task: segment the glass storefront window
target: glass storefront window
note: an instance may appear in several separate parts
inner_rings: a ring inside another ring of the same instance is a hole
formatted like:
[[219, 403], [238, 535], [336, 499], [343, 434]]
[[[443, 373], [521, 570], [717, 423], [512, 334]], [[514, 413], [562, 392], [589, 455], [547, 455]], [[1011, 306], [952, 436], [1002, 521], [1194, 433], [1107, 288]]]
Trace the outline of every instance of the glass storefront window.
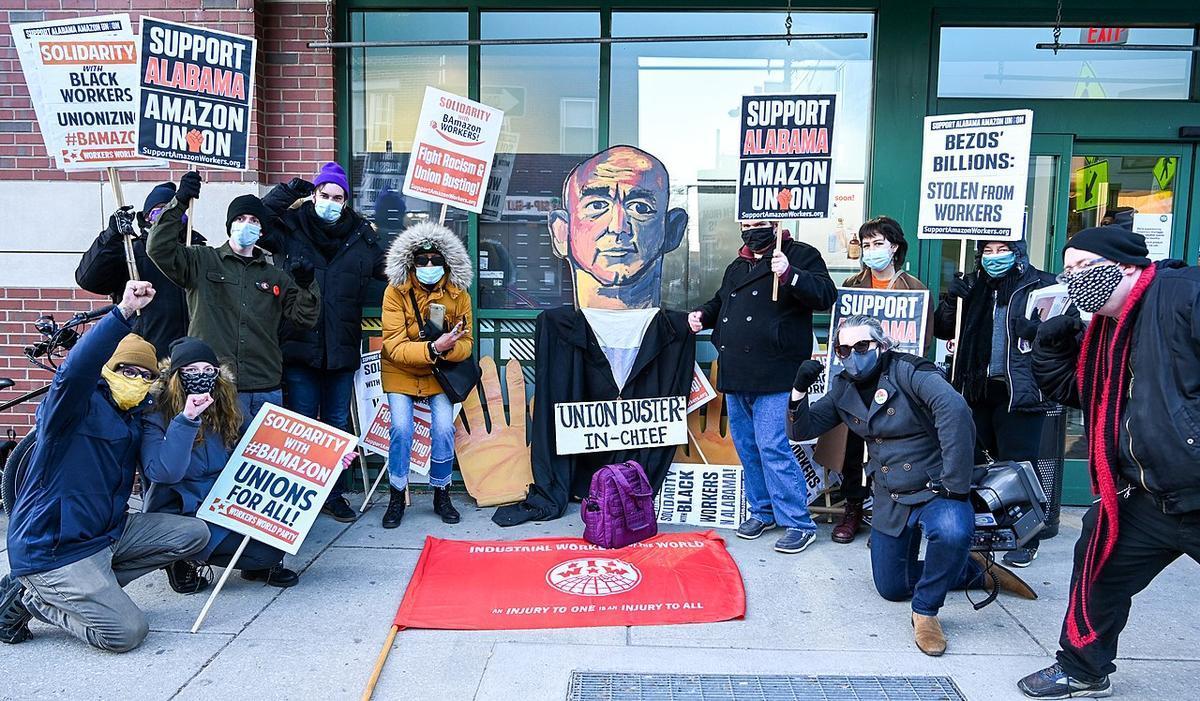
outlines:
[[[480, 54], [480, 96], [483, 103], [506, 111], [489, 190], [489, 202], [479, 221], [478, 306], [493, 309], [539, 309], [573, 304], [569, 264], [554, 255], [547, 225], [549, 213], [559, 207], [563, 181], [572, 168], [598, 149], [599, 44], [523, 45], [482, 47]], [[598, 37], [600, 21], [597, 12], [482, 12], [481, 19], [482, 39], [562, 37]]]
[[[938, 97], [993, 98], [1142, 99], [1187, 100], [1190, 92], [1193, 54], [1182, 51], [1157, 51], [1070, 50], [1057, 53], [1035, 48], [1036, 43], [1053, 41], [1051, 27], [941, 27], [937, 87]], [[1195, 32], [1192, 28], [1152, 28], [1136, 27], [1128, 29], [1127, 43], [1134, 44], [1193, 45]], [[1061, 42], [1066, 43], [1086, 43], [1087, 28], [1063, 28]]]
[[[867, 40], [774, 42], [618, 43], [612, 46], [610, 144], [632, 144], [660, 158], [670, 176], [670, 206], [685, 208], [689, 218], [683, 244], [664, 259], [662, 305], [687, 310], [707, 300], [720, 285], [722, 274], [742, 243], [734, 212], [741, 99], [743, 95], [779, 93], [835, 93], [838, 99], [834, 130], [834, 179], [831, 218], [787, 223], [794, 237], [821, 250], [837, 281], [860, 269], [858, 262], [847, 258], [845, 242], [864, 220], [864, 201], [872, 104], [873, 66], [873, 15], [866, 13], [796, 13], [795, 24], [800, 32], [866, 32]], [[613, 36], [750, 34], [779, 32], [778, 13], [667, 12], [613, 12]]]

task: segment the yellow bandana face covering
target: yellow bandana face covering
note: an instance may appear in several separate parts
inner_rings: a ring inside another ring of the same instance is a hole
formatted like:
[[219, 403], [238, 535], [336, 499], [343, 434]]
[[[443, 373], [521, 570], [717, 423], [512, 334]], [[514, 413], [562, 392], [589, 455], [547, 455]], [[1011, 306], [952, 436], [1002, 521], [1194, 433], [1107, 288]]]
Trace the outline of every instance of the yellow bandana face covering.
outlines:
[[122, 411], [127, 411], [141, 403], [147, 395], [152, 383], [140, 378], [133, 379], [127, 378], [121, 374], [104, 367], [101, 371], [101, 375], [107, 382], [114, 401]]

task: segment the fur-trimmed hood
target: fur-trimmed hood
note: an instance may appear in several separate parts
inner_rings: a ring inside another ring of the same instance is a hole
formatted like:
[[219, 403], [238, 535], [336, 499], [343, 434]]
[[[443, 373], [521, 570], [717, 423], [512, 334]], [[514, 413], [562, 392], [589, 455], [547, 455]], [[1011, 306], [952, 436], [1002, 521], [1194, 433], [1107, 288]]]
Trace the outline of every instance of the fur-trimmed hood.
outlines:
[[406, 228], [391, 244], [387, 257], [386, 273], [390, 284], [399, 287], [403, 286], [409, 279], [409, 275], [412, 270], [415, 252], [426, 242], [431, 242], [444, 257], [449, 268], [449, 281], [462, 290], [469, 290], [473, 279], [473, 269], [469, 255], [465, 247], [458, 237], [447, 227], [431, 221], [425, 221]]

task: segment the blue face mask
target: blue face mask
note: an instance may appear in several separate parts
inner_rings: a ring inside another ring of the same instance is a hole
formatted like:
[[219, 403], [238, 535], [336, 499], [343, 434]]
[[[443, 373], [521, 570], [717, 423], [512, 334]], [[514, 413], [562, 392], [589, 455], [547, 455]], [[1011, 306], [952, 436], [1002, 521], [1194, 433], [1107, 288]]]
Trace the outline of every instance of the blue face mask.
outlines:
[[261, 235], [261, 227], [259, 223], [245, 222], [238, 222], [236, 221], [231, 224], [230, 231], [230, 239], [240, 248], [248, 248], [253, 246], [259, 239]]
[[881, 271], [887, 268], [892, 263], [893, 257], [893, 252], [886, 248], [873, 248], [862, 253], [862, 262], [874, 271]]
[[318, 199], [314, 205], [317, 216], [327, 223], [332, 223], [336, 221], [340, 218], [343, 208], [343, 204], [327, 199]]
[[982, 266], [986, 273], [994, 278], [1002, 276], [1008, 272], [1015, 264], [1016, 260], [1016, 253], [1010, 250], [1009, 252], [997, 254], [986, 254], [982, 256]]
[[431, 265], [431, 266], [416, 267], [416, 277], [423, 285], [433, 285], [437, 283], [443, 278], [445, 271], [444, 267]]
[[873, 348], [864, 352], [853, 351], [848, 357], [841, 360], [847, 375], [853, 382], [869, 378], [871, 374], [878, 364], [879, 358], [879, 348]]

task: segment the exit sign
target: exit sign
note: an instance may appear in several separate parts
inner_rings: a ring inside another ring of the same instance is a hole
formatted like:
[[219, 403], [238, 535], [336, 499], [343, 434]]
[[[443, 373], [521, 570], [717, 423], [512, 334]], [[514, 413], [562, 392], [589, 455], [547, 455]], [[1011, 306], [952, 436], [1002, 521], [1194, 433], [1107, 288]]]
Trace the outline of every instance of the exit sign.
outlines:
[[1089, 27], [1081, 29], [1081, 43], [1097, 45], [1112, 44], [1125, 44], [1128, 40], [1129, 28], [1103, 27]]

